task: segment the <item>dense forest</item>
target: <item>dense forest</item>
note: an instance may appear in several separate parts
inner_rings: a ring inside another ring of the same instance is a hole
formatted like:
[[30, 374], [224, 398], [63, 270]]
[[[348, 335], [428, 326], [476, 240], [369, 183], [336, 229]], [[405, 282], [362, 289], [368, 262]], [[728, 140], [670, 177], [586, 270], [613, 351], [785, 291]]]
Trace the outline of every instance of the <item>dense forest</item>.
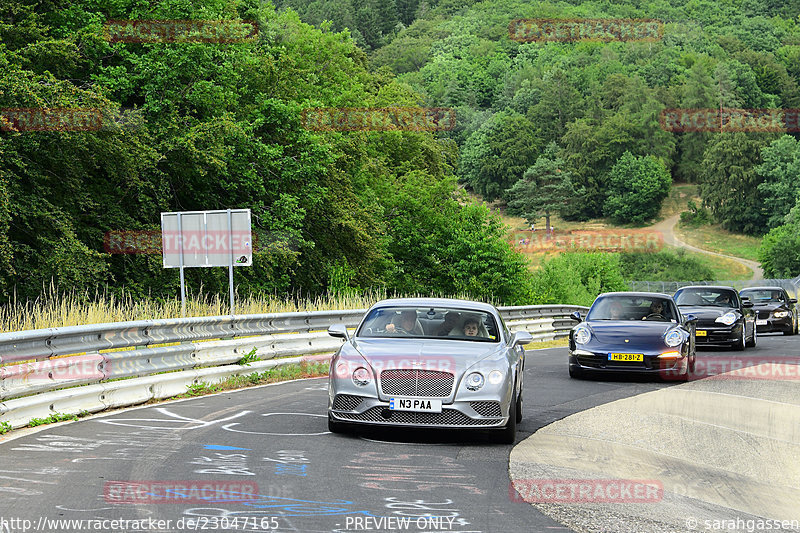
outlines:
[[[767, 236], [763, 251], [766, 272], [785, 276], [800, 270], [799, 145], [795, 136], [776, 133], [669, 133], [660, 127], [659, 114], [663, 108], [741, 107], [745, 108], [800, 107], [800, 3], [774, 0], [682, 0], [531, 3], [519, 1], [316, 0], [269, 3], [258, 0], [167, 0], [156, 3], [134, 0], [5, 0], [0, 9], [0, 108], [96, 108], [112, 118], [133, 110], [140, 119], [95, 131], [24, 132], [0, 131], [0, 291], [3, 297], [34, 298], [50, 283], [71, 291], [103, 287], [156, 297], [176, 295], [177, 273], [163, 270], [159, 255], [112, 255], [103, 250], [103, 235], [114, 230], [159, 230], [160, 211], [251, 208], [259, 244], [253, 267], [236, 269], [239, 292], [306, 294], [380, 287], [403, 293], [465, 294], [514, 304], [559, 299], [546, 279], [579, 280], [587, 291], [621, 286], [617, 258], [562, 259], [532, 279], [523, 257], [510, 248], [501, 219], [465, 196], [458, 182], [487, 200], [502, 200], [525, 215], [523, 198], [554, 189], [555, 212], [573, 220], [604, 216], [616, 221], [638, 223], [651, 217], [671, 180], [698, 183], [709, 216], [735, 231]], [[317, 132], [302, 127], [301, 112], [310, 107], [379, 107], [418, 105], [456, 108], [456, 128], [442, 132]], [[520, 43], [508, 38], [509, 22], [526, 17], [653, 18], [664, 22], [664, 38], [655, 42]], [[105, 39], [102, 25], [110, 19], [225, 19], [258, 21], [258, 38], [241, 42], [124, 43]], [[191, 269], [186, 273], [190, 288], [224, 293], [228, 278], [224, 269]], [[794, 257], [775, 252], [794, 245]]]
[[[677, 182], [697, 183], [710, 216], [729, 230], [760, 236], [772, 230], [762, 252], [765, 272], [773, 276], [800, 275], [797, 216], [789, 216], [800, 192], [800, 152], [796, 134], [745, 132], [667, 133], [658, 122], [662, 110], [672, 108], [800, 108], [800, 3], [787, 0], [664, 0], [540, 2], [501, 0], [480, 2], [395, 0], [387, 2], [380, 0], [287, 0], [280, 5], [296, 10], [303, 20], [317, 25], [328, 19], [334, 29], [346, 29], [369, 53], [373, 70], [387, 69], [422, 97], [426, 105], [456, 107], [459, 122], [451, 137], [460, 148], [459, 179], [487, 200], [504, 199], [521, 215], [532, 197], [541, 197], [535, 212], [543, 211], [542, 198], [554, 205], [553, 211], [572, 219], [607, 217], [618, 223], [640, 223], [653, 217], [666, 194], [665, 175]], [[654, 19], [663, 22], [663, 38], [652, 42], [515, 42], [509, 38], [509, 23], [516, 18], [625, 18]], [[548, 170], [556, 161], [563, 172], [556, 184]], [[775, 252], [775, 246], [794, 248], [793, 259]], [[556, 195], [546, 193], [555, 185], [562, 186]]]

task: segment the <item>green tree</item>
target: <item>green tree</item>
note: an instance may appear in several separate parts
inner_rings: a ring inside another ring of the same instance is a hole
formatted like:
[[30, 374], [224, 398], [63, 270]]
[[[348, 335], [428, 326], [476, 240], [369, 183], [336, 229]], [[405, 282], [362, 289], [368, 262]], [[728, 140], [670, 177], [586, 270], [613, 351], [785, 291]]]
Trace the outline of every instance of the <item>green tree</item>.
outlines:
[[[689, 183], [698, 183], [701, 178], [701, 167], [704, 153], [711, 134], [706, 132], [686, 132], [678, 134], [678, 162], [674, 169], [676, 180]], [[712, 108], [716, 106], [713, 81], [708, 71], [708, 63], [704, 61], [696, 61], [687, 73], [687, 78], [683, 85], [682, 90], [681, 106], [686, 109], [699, 109]]]
[[604, 213], [616, 223], [630, 223], [639, 224], [651, 219], [657, 215], [664, 199], [668, 196], [671, 183], [671, 179], [663, 164], [652, 156], [636, 157], [629, 152], [625, 152], [609, 173], [609, 195], [604, 205]]
[[550, 143], [543, 154], [537, 158], [536, 163], [525, 171], [523, 177], [507, 192], [509, 213], [522, 216], [531, 224], [543, 214], [546, 218], [546, 230], [550, 233], [550, 221], [551, 215], [562, 212], [565, 206], [575, 198], [575, 192], [572, 186], [570, 173], [564, 170], [564, 161], [558, 157], [559, 147], [554, 143]]
[[762, 181], [758, 185], [758, 191], [763, 201], [762, 205], [768, 228], [775, 228], [783, 224], [786, 217], [793, 206], [800, 190], [800, 143], [790, 135], [785, 135], [766, 146], [761, 152], [763, 163], [756, 167], [755, 173]]
[[465, 182], [476, 192], [489, 201], [504, 197], [508, 189], [523, 176], [524, 172], [533, 162], [537, 152], [538, 140], [534, 135], [532, 125], [524, 116], [512, 111], [504, 111], [495, 115], [469, 137], [463, 149], [461, 163], [461, 174]]
[[721, 133], [714, 136], [704, 155], [703, 166], [703, 181], [698, 188], [704, 205], [709, 208], [716, 221], [722, 224], [726, 229], [754, 235], [763, 235], [767, 218], [761, 208], [762, 202], [758, 187], [761, 179], [755, 169], [761, 162], [761, 150], [776, 136], [769, 134], [738, 133]]
[[765, 276], [772, 278], [793, 278], [800, 275], [800, 225], [793, 223], [779, 226], [769, 231], [763, 238], [759, 253], [759, 259]]

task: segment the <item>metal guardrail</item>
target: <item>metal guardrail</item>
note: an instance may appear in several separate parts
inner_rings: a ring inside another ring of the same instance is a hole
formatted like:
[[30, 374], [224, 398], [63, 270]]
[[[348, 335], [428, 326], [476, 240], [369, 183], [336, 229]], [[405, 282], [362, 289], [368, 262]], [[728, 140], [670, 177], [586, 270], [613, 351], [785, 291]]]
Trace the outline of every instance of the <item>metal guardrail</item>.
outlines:
[[[342, 324], [351, 328], [356, 327], [366, 309], [353, 310], [262, 314], [135, 321], [54, 328], [0, 334], [0, 386], [0, 422], [9, 421], [15, 427], [26, 424], [31, 417], [56, 413], [94, 412], [108, 408], [141, 403], [152, 398], [166, 398], [186, 391], [186, 386], [205, 378], [213, 383], [232, 375], [247, 374], [266, 368], [297, 362], [302, 358], [284, 359], [277, 358], [333, 353], [343, 340], [328, 336], [325, 330], [332, 324]], [[537, 342], [566, 336], [574, 324], [567, 316], [574, 311], [587, 311], [587, 307], [551, 305], [538, 306], [500, 307], [500, 311], [510, 330], [528, 330]], [[244, 366], [234, 364], [253, 349], [260, 360]]]
[[670, 294], [674, 293], [681, 287], [693, 285], [702, 285], [706, 286], [711, 285], [730, 286], [740, 290], [748, 287], [765, 286], [778, 286], [784, 288], [790, 296], [797, 298], [800, 293], [800, 277], [792, 279], [772, 279], [750, 280], [680, 281], [629, 281], [630, 289], [634, 291], [655, 292]]

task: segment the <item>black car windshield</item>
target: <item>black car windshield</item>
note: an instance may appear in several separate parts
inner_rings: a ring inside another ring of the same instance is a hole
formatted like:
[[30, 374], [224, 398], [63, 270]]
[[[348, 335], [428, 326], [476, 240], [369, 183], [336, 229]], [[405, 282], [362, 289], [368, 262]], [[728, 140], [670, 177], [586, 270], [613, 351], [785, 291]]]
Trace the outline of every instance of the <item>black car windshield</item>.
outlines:
[[586, 318], [588, 320], [640, 320], [671, 322], [677, 322], [675, 310], [671, 300], [662, 297], [620, 295], [602, 297], [593, 304]]
[[500, 338], [496, 322], [492, 314], [482, 311], [451, 308], [432, 307], [384, 307], [372, 309], [357, 332], [357, 337], [408, 338], [424, 338], [487, 342], [499, 342]]
[[748, 297], [755, 303], [761, 303], [772, 302], [776, 303], [784, 301], [782, 294], [782, 291], [769, 289], [752, 289], [740, 291], [740, 295], [743, 297]]
[[680, 289], [675, 296], [675, 302], [680, 306], [701, 306], [724, 307], [738, 307], [736, 292], [731, 289], [686, 288], [688, 289]]

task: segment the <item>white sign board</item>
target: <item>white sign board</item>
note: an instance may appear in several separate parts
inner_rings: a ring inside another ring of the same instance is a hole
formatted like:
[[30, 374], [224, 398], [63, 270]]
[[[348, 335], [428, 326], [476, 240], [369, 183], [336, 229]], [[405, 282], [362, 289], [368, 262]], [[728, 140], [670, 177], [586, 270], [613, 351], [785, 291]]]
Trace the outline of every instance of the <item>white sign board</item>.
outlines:
[[230, 210], [174, 212], [161, 214], [163, 261], [164, 268], [196, 267], [252, 266], [251, 214], [249, 209], [234, 209]]

